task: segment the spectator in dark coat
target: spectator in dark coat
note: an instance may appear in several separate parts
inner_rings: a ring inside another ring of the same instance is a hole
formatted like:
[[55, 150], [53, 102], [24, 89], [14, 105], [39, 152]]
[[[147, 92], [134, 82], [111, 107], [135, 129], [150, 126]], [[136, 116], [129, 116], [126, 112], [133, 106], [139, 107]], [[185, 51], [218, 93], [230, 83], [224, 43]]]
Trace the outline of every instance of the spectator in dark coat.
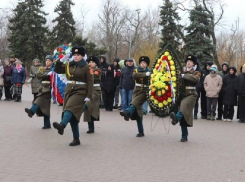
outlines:
[[231, 66], [228, 71], [229, 71], [228, 75], [225, 76], [223, 80], [223, 85], [222, 89], [223, 93], [223, 98], [224, 110], [223, 117], [224, 121], [232, 121], [234, 114], [234, 106], [237, 105], [237, 95], [238, 83], [238, 79], [236, 75], [237, 70], [236, 69], [234, 66]]
[[129, 106], [132, 100], [132, 96], [135, 84], [135, 80], [134, 82], [132, 75], [136, 65], [135, 62], [135, 60], [131, 58], [130, 58], [126, 60], [126, 65], [122, 70], [120, 82], [120, 87], [122, 90], [122, 99], [123, 111], [127, 111], [126, 110]]
[[196, 89], [198, 96], [196, 100], [196, 103], [194, 109], [194, 119], [197, 119], [198, 109], [199, 105], [199, 101], [201, 90], [203, 87], [203, 83], [204, 79], [203, 76], [204, 72], [203, 71], [200, 67], [199, 65], [199, 61], [197, 61], [197, 66], [196, 71], [199, 71], [201, 74], [200, 78], [200, 82], [197, 84]]
[[237, 90], [238, 96], [238, 118], [240, 123], [245, 123], [245, 63], [241, 68], [241, 73], [238, 77], [238, 92]]
[[[105, 55], [101, 55], [100, 58], [100, 67], [99, 67], [101, 70], [101, 89], [105, 81], [105, 75], [107, 71], [108, 65], [106, 60], [106, 56]], [[104, 92], [102, 89], [101, 97], [100, 108], [104, 108]]]
[[3, 93], [4, 79], [3, 77], [4, 73], [4, 69], [1, 59], [0, 62], [0, 100], [1, 100]]
[[[207, 103], [206, 96], [206, 92], [203, 85], [202, 84], [201, 91], [201, 118], [203, 119], [207, 119]], [[203, 70], [203, 80], [204, 80], [206, 76], [210, 74], [210, 70], [209, 70], [213, 64], [213, 62], [207, 62], [205, 65], [204, 69]]]
[[119, 60], [117, 57], [116, 60], [115, 58], [113, 62], [114, 66], [114, 74], [116, 85], [115, 99], [115, 103], [114, 108], [116, 109], [118, 108], [119, 100], [119, 92], [121, 96], [121, 90], [119, 85], [120, 81], [121, 73], [121, 68], [119, 64]]
[[4, 71], [4, 85], [5, 95], [5, 99], [3, 100], [7, 101], [11, 101], [12, 99], [12, 94], [10, 93], [10, 89], [12, 85], [11, 83], [13, 70], [13, 66], [11, 64], [10, 66], [10, 62], [9, 59], [5, 59], [4, 62], [5, 62]]
[[20, 60], [16, 60], [15, 62], [16, 66], [13, 69], [12, 79], [11, 81], [13, 85], [14, 94], [16, 95], [16, 99], [15, 102], [20, 102], [21, 100], [22, 89], [23, 85], [25, 82], [26, 77], [26, 73], [24, 68], [21, 64], [21, 61]]
[[[222, 120], [223, 112], [223, 94], [222, 89], [219, 94], [218, 103], [218, 118], [217, 116], [216, 120]], [[227, 62], [224, 62], [222, 65], [222, 69], [219, 73], [219, 74], [222, 78], [223, 79], [225, 75], [229, 74], [228, 73], [229, 65]]]
[[113, 110], [114, 94], [115, 96], [116, 86], [116, 81], [114, 75], [114, 68], [113, 64], [108, 66], [107, 71], [105, 74], [104, 78], [104, 82], [101, 88], [104, 93], [104, 106], [106, 111], [111, 111]]

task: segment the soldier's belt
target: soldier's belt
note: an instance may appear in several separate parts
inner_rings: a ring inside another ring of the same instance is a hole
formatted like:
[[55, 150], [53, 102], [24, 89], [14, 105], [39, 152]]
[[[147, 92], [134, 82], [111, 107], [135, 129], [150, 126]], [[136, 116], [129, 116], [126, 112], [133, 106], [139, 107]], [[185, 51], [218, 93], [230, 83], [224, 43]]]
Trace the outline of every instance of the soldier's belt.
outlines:
[[50, 81], [42, 81], [42, 83], [46, 84], [50, 84]]
[[148, 87], [148, 85], [147, 85], [136, 83], [135, 86], [140, 87]]
[[73, 84], [82, 85], [86, 85], [86, 83], [85, 82], [73, 81], [67, 81], [67, 84]]
[[196, 87], [194, 87], [186, 86], [185, 89], [196, 89]]
[[92, 86], [96, 87], [100, 86], [100, 84], [95, 84]]

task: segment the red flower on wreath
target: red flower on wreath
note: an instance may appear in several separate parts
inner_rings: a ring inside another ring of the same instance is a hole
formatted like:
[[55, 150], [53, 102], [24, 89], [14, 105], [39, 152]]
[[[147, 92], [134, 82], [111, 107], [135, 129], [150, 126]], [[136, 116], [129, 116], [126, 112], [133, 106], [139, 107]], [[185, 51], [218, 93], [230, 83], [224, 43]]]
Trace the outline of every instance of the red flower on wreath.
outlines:
[[151, 95], [154, 96], [156, 95], [156, 92], [151, 92]]
[[62, 54], [61, 53], [58, 57], [60, 58], [58, 59], [61, 59], [65, 56]]
[[163, 55], [162, 60], [167, 61], [168, 59], [168, 57], [167, 56], [164, 56]]

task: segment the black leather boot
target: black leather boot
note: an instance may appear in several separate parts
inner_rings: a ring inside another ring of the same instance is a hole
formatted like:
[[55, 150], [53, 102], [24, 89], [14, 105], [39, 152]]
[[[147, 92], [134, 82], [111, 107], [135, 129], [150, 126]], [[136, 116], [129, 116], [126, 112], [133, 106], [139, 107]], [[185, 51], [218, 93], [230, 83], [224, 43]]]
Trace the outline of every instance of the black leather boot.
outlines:
[[21, 102], [21, 96], [18, 95], [16, 98], [15, 102]]
[[94, 133], [94, 130], [88, 130], [87, 133], [89, 134]]
[[135, 136], [138, 137], [144, 137], [144, 133], [139, 133]]
[[65, 126], [63, 124], [56, 122], [54, 122], [53, 125], [54, 128], [57, 129], [59, 134], [62, 135], [63, 135]]
[[176, 125], [178, 122], [178, 121], [174, 112], [172, 112], [170, 113], [170, 117], [172, 120], [171, 121], [172, 125]]
[[26, 108], [25, 109], [26, 114], [27, 113], [30, 118], [32, 118], [33, 114], [34, 115], [30, 109]]
[[74, 138], [74, 140], [68, 145], [71, 146], [75, 146], [80, 145], [80, 141], [79, 138]]
[[127, 121], [129, 121], [130, 113], [127, 111], [122, 111], [121, 110], [120, 115], [125, 117], [123, 118]]

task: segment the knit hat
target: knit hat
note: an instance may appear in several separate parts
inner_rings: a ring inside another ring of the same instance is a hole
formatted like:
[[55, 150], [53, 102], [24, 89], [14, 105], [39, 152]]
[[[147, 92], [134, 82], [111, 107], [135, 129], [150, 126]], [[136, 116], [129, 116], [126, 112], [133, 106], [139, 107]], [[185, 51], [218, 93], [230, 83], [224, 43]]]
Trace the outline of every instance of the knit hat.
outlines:
[[50, 59], [52, 62], [53, 60], [53, 56], [51, 55], [47, 55], [45, 58], [45, 60]]
[[39, 64], [40, 60], [36, 58], [32, 61], [34, 62], [38, 62]]
[[210, 69], [210, 71], [215, 71], [213, 72], [217, 73], [217, 66], [216, 65], [212, 65]]

